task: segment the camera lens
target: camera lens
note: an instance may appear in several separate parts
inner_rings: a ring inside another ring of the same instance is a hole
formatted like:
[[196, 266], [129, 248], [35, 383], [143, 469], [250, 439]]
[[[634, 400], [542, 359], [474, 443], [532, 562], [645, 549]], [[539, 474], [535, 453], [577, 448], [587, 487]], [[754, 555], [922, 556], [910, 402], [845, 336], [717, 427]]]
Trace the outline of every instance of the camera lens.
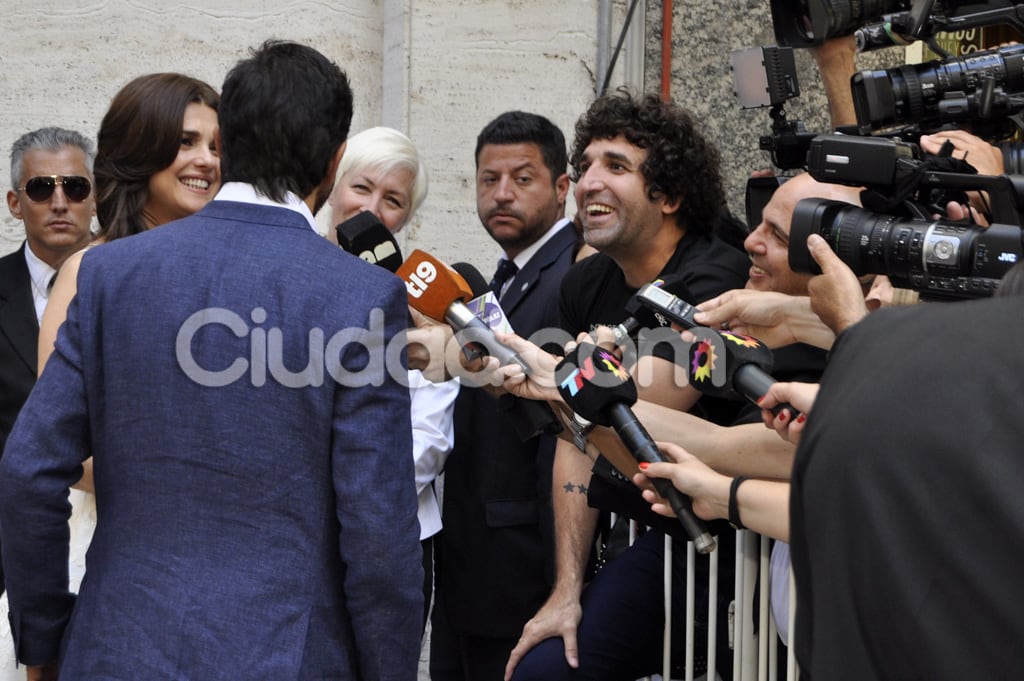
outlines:
[[863, 133], [898, 125], [915, 124], [930, 128], [949, 122], [1008, 116], [1020, 110], [1019, 103], [1012, 102], [1005, 93], [990, 102], [981, 96], [986, 83], [1012, 94], [1024, 91], [1024, 45], [1010, 45], [993, 50], [975, 53], [968, 57], [958, 57], [912, 65], [904, 65], [883, 71], [861, 71], [852, 77], [851, 86], [857, 120]]
[[777, 43], [782, 46], [799, 47], [809, 47], [821, 44], [829, 38], [852, 34], [865, 23], [879, 19], [884, 14], [897, 11], [910, 5], [909, 0], [770, 0]]
[[809, 234], [820, 234], [842, 261], [857, 275], [886, 274], [896, 287], [913, 289], [936, 298], [968, 298], [991, 295], [1003, 274], [1024, 255], [1021, 226], [997, 224], [986, 227], [940, 221], [930, 222], [873, 213], [853, 205], [832, 200], [811, 198], [799, 201], [794, 210], [790, 231], [789, 264], [794, 271], [817, 274], [822, 272], [805, 246]]

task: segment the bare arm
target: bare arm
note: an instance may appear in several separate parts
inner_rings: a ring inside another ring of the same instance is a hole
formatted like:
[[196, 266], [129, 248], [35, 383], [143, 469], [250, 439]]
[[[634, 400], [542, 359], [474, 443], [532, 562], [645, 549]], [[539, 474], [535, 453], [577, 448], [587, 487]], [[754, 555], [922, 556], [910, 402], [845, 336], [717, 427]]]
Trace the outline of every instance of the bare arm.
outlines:
[[570, 443], [560, 439], [556, 445], [552, 478], [552, 490], [555, 525], [555, 552], [556, 580], [551, 594], [546, 602], [524, 627], [523, 634], [511, 652], [505, 671], [505, 680], [510, 679], [516, 666], [525, 654], [536, 645], [547, 638], [558, 637], [563, 638], [566, 661], [573, 668], [578, 668], [577, 628], [582, 616], [581, 598], [585, 570], [592, 539], [597, 527], [599, 512], [587, 505], [586, 489], [590, 479], [591, 460]]
[[[634, 479], [635, 483], [645, 488], [644, 496], [655, 512], [670, 517], [674, 516], [672, 508], [649, 486], [647, 478], [669, 478], [675, 487], [692, 498], [694, 513], [706, 520], [729, 518], [728, 503], [730, 488], [733, 478], [716, 472], [684, 449], [668, 443], [659, 443], [659, 447], [673, 463], [646, 464]], [[747, 528], [774, 538], [789, 541], [789, 482], [750, 479], [743, 482], [737, 489], [737, 505], [741, 522]]]
[[700, 323], [716, 328], [722, 327], [757, 338], [773, 348], [800, 342], [829, 350], [836, 336], [812, 310], [810, 298], [803, 296], [794, 296], [781, 293], [748, 289], [735, 289], [700, 304], [694, 319]]
[[[61, 266], [49, 295], [47, 304], [41, 321], [37, 350], [38, 360], [37, 371], [40, 376], [53, 350], [59, 328], [66, 319], [69, 305], [77, 292], [77, 279], [82, 257], [85, 251], [81, 250], [71, 255]], [[83, 462], [83, 476], [73, 487], [90, 493], [94, 493], [93, 470], [91, 457]]]
[[795, 448], [759, 423], [725, 427], [717, 425], [693, 415], [641, 400], [632, 409], [655, 440], [671, 442], [683, 447], [716, 471], [729, 475], [744, 475], [788, 480], [791, 472]]

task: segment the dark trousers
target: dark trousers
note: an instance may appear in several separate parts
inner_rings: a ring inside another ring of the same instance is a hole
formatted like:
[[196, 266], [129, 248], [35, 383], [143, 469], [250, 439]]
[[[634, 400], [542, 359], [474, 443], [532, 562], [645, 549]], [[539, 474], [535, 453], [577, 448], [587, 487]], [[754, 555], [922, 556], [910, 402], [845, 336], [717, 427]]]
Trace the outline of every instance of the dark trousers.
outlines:
[[451, 629], [444, 611], [442, 598], [435, 603], [431, 619], [430, 681], [502, 681], [506, 664], [511, 651], [517, 641], [517, 637], [507, 638], [477, 637], [456, 635]]
[[[603, 567], [584, 591], [582, 599], [583, 616], [578, 629], [579, 668], [573, 671], [565, 661], [562, 638], [547, 639], [531, 650], [518, 665], [512, 681], [551, 681], [568, 680], [619, 681], [638, 678], [661, 672], [664, 629], [663, 573], [664, 534], [650, 530], [619, 556]], [[686, 542], [675, 541], [673, 545], [672, 674], [682, 676], [685, 644], [685, 584]], [[700, 557], [697, 561], [695, 655], [696, 674], [702, 673], [706, 665], [707, 631], [707, 558]], [[726, 662], [727, 654], [719, 653], [718, 670], [724, 678], [731, 667], [731, 658]], [[722, 573], [718, 588], [732, 590], [731, 578]], [[726, 641], [724, 619], [720, 615], [719, 642]], [[732, 597], [721, 593], [719, 602]]]

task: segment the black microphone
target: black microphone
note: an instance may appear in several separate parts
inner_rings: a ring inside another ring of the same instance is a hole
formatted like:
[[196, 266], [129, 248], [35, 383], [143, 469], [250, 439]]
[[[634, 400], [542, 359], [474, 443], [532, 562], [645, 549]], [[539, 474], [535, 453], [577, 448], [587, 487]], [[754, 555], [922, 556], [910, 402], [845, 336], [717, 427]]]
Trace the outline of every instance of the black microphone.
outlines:
[[393, 273], [397, 271], [403, 260], [398, 244], [391, 233], [371, 211], [361, 211], [351, 218], [339, 224], [335, 228], [339, 244], [345, 251], [371, 263], [376, 264]]
[[[733, 399], [747, 399], [756, 404], [768, 391], [776, 381], [770, 374], [773, 366], [773, 353], [758, 339], [731, 331], [720, 331], [702, 327], [694, 332], [698, 338], [690, 347], [689, 379], [692, 386], [704, 394]], [[781, 403], [770, 410], [777, 416], [783, 409], [789, 409], [793, 420], [801, 413], [788, 403]]]
[[686, 328], [692, 328], [698, 324], [692, 318], [696, 310], [687, 302], [692, 296], [687, 286], [680, 276], [672, 274], [653, 281], [641, 287], [628, 301], [625, 310], [631, 316], [613, 328], [616, 345], [620, 344], [628, 338], [639, 328], [653, 328], [667, 326], [674, 322]]
[[[627, 372], [613, 355], [589, 343], [583, 343], [578, 346], [556, 366], [555, 378], [562, 398], [578, 415], [594, 423], [613, 427], [635, 460], [652, 463], [665, 461], [653, 440], [630, 408], [637, 400], [636, 386]], [[668, 501], [698, 552], [708, 553], [714, 550], [716, 544], [703, 522], [693, 514], [691, 500], [672, 485], [670, 479], [652, 478], [652, 482], [660, 495]]]

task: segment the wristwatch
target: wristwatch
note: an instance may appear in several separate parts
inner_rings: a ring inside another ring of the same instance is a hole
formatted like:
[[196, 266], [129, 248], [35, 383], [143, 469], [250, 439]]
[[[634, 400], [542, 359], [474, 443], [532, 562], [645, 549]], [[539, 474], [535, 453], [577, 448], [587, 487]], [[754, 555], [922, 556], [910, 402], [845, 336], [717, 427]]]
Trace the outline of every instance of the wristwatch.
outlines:
[[586, 453], [587, 435], [594, 429], [594, 424], [580, 416], [574, 412], [569, 422], [569, 424], [573, 432], [573, 441], [575, 445], [581, 452]]

